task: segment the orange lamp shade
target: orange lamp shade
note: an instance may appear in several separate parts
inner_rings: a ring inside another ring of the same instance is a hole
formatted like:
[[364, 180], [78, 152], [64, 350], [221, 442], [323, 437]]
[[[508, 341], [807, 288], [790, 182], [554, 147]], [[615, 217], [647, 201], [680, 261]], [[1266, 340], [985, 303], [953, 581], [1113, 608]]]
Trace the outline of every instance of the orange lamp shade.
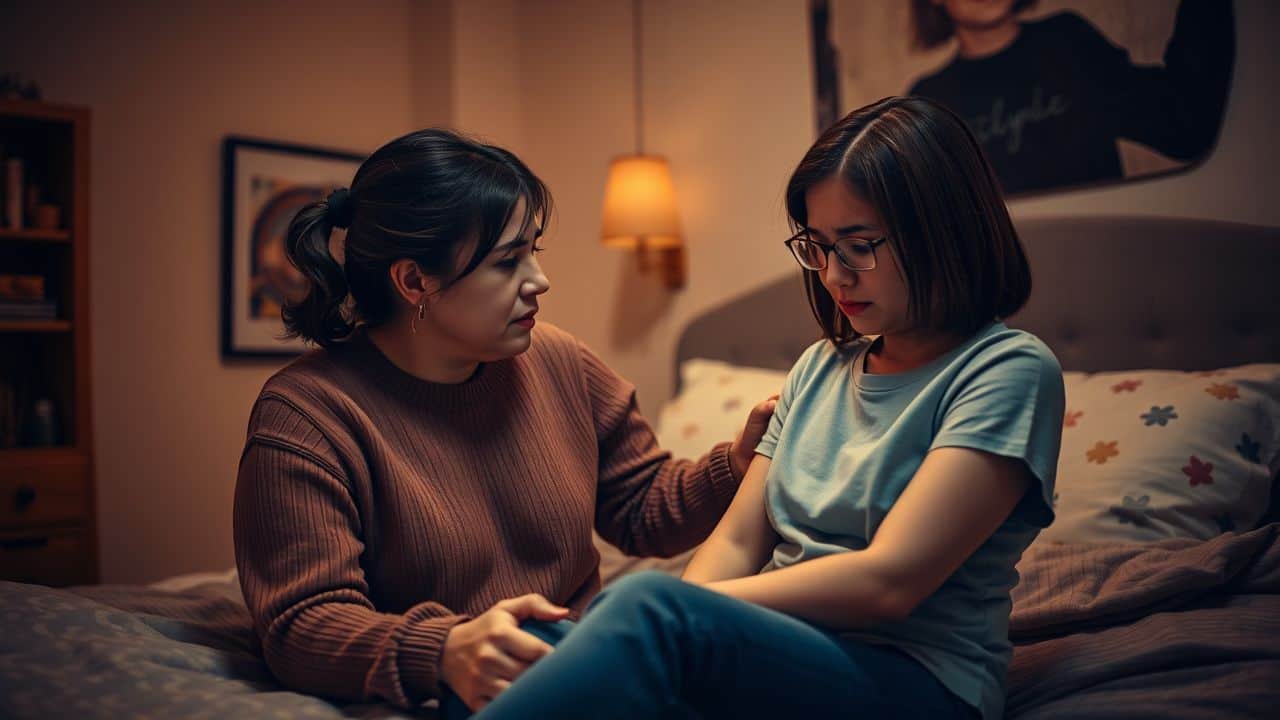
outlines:
[[683, 241], [669, 166], [665, 158], [651, 155], [629, 155], [615, 158], [611, 163], [605, 193], [602, 223], [602, 243], [609, 246], [627, 248], [643, 247], [656, 249], [682, 247]]

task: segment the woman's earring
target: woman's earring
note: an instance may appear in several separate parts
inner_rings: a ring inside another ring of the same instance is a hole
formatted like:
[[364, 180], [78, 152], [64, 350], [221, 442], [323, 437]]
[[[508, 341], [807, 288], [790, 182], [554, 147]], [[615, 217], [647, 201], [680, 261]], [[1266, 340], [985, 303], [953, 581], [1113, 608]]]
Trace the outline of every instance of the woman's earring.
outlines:
[[416, 320], [425, 320], [425, 303], [420, 303], [417, 308], [417, 312], [415, 316], [411, 317], [411, 332], [415, 335], [417, 334], [416, 325]]

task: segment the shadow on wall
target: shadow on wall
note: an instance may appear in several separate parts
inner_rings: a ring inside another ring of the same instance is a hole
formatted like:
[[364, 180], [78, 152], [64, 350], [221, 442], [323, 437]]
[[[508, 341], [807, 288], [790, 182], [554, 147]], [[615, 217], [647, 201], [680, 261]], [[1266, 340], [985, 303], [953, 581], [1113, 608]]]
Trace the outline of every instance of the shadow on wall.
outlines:
[[[619, 260], [624, 266], [620, 274], [620, 285], [614, 296], [614, 304], [610, 326], [610, 346], [622, 350], [627, 350], [650, 341], [652, 333], [668, 313], [673, 302], [673, 291], [664, 287], [659, 273], [652, 271], [642, 274], [637, 267], [638, 259], [633, 252], [626, 252]], [[658, 258], [651, 258], [649, 262], [658, 263]]]

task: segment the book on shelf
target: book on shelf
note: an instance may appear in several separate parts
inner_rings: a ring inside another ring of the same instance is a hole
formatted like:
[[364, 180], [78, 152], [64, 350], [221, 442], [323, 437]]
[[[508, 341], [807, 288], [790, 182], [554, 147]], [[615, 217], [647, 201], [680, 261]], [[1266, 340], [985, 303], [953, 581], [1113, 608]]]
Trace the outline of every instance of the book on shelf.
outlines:
[[4, 226], [13, 229], [20, 229], [24, 227], [23, 207], [23, 194], [24, 169], [22, 157], [14, 156], [11, 151], [6, 153], [3, 160], [4, 220]]
[[0, 301], [17, 300], [43, 300], [45, 296], [45, 278], [40, 275], [18, 274], [0, 274]]
[[57, 305], [55, 301], [39, 300], [0, 300], [0, 320], [55, 320], [57, 316]]
[[9, 448], [18, 445], [20, 416], [18, 412], [19, 397], [13, 379], [0, 374], [0, 448]]

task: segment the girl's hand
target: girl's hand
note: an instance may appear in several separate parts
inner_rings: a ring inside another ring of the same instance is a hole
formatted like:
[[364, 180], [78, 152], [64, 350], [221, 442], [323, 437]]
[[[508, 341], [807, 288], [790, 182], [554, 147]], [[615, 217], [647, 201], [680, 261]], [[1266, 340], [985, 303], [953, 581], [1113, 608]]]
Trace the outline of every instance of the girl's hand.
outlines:
[[730, 464], [734, 476], [738, 481], [742, 480], [755, 455], [755, 449], [767, 430], [779, 397], [776, 393], [753, 407], [744, 426], [730, 448]]
[[551, 652], [552, 646], [519, 628], [520, 621], [530, 618], [545, 621], [564, 620], [570, 610], [553, 604], [537, 593], [499, 601], [489, 610], [472, 620], [455, 626], [447, 636], [442, 653], [440, 677], [474, 713], [490, 702], [536, 661]]

